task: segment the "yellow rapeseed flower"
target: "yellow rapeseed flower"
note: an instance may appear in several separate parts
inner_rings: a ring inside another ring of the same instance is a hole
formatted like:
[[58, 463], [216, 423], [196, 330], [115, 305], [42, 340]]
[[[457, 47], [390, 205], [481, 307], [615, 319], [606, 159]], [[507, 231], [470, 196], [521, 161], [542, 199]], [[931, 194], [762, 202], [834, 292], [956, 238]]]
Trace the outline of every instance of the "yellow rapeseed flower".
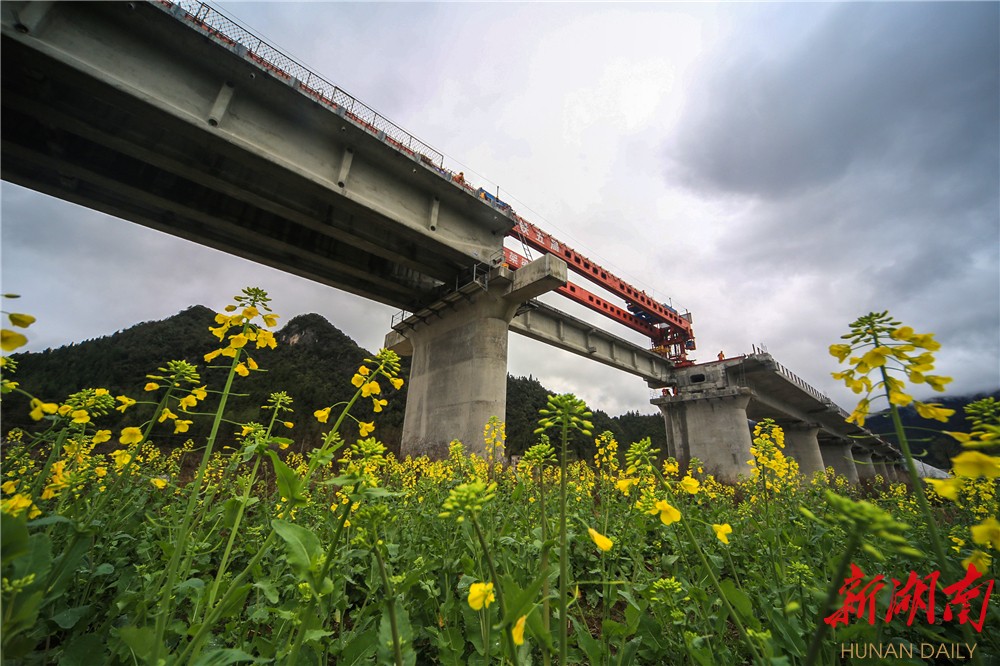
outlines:
[[163, 423], [166, 419], [177, 420], [177, 415], [173, 413], [170, 409], [164, 408], [157, 422]]
[[120, 443], [127, 446], [128, 445], [135, 444], [141, 442], [143, 438], [143, 434], [141, 429], [137, 427], [125, 427], [122, 431], [119, 439]]
[[850, 345], [846, 344], [835, 344], [829, 346], [829, 354], [837, 358], [839, 362], [842, 362], [848, 358], [852, 350]]
[[994, 549], [1000, 551], [1000, 523], [995, 518], [989, 517], [979, 524], [970, 528], [973, 541], [978, 544], [983, 545], [988, 545]]
[[28, 343], [26, 336], [8, 329], [4, 329], [0, 329], [0, 347], [5, 351], [12, 351]]
[[160, 388], [158, 384], [154, 382], [148, 382], [144, 387], [144, 391], [149, 392], [155, 391]]
[[265, 326], [272, 328], [276, 326], [279, 315], [269, 313], [262, 316]]
[[981, 476], [988, 478], [997, 478], [1000, 474], [1000, 457], [990, 456], [978, 451], [965, 451], [952, 459], [953, 468], [956, 475], [971, 478], [977, 478]]
[[955, 410], [946, 408], [937, 403], [932, 403], [926, 404], [915, 400], [914, 405], [919, 415], [923, 418], [937, 420], [943, 422], [947, 422], [951, 416], [955, 413]]
[[229, 346], [234, 349], [238, 349], [243, 347], [247, 344], [248, 340], [246, 336], [243, 333], [239, 333], [229, 337], [230, 342]]
[[314, 417], [321, 423], [327, 423], [328, 419], [330, 415], [331, 408], [328, 407], [323, 409], [317, 410], [314, 413]]
[[88, 411], [81, 409], [71, 411], [72, 423], [83, 424], [90, 422], [90, 416]]
[[958, 478], [953, 477], [946, 479], [937, 479], [929, 478], [923, 479], [931, 485], [936, 493], [943, 498], [950, 500], [957, 500], [959, 492], [963, 484], [962, 480]]
[[190, 408], [197, 406], [197, 399], [194, 395], [188, 394], [190, 395], [185, 396], [179, 400], [178, 406], [181, 410], [186, 411]]
[[31, 315], [20, 313], [10, 313], [8, 317], [10, 321], [15, 327], [26, 328], [36, 321], [35, 317]]
[[131, 461], [132, 457], [126, 450], [118, 450], [108, 454], [113, 458], [116, 468], [120, 470]]
[[685, 478], [681, 481], [679, 485], [687, 492], [693, 495], [698, 493], [700, 487], [700, 484], [698, 480], [690, 476], [685, 476]]
[[665, 525], [669, 525], [681, 519], [681, 512], [664, 500], [660, 500], [655, 503], [654, 508], [648, 512], [653, 515], [659, 513], [660, 521]]
[[401, 378], [390, 378], [390, 382], [396, 390], [401, 389], [405, 381]]
[[924, 378], [927, 383], [937, 392], [942, 392], [945, 390], [944, 385], [953, 381], [951, 377], [926, 375]]
[[42, 513], [34, 504], [30, 496], [20, 493], [0, 502], [0, 511], [7, 514], [16, 517], [27, 510], [29, 519], [33, 518]]
[[368, 397], [374, 394], [380, 394], [380, 386], [376, 381], [371, 381], [361, 386], [362, 397]]
[[273, 349], [276, 348], [276, 340], [270, 330], [262, 329], [258, 331], [256, 341], [256, 347], [259, 349], [265, 347]]
[[44, 403], [37, 399], [32, 399], [31, 402], [32, 409], [29, 416], [34, 420], [41, 420], [45, 414], [55, 414], [58, 410], [59, 406], [55, 403]]
[[606, 552], [610, 550], [613, 546], [613, 541], [607, 537], [601, 534], [592, 528], [588, 528], [588, 533], [595, 544], [601, 551]]
[[93, 436], [91, 440], [93, 444], [99, 444], [110, 440], [112, 436], [112, 432], [109, 430], [98, 430]]
[[184, 433], [188, 431], [193, 422], [190, 420], [184, 420], [177, 419], [175, 422], [175, 427], [174, 434]]
[[962, 565], [967, 569], [971, 565], [975, 566], [976, 570], [982, 573], [988, 571], [992, 557], [988, 554], [979, 550], [975, 550], [969, 557], [962, 561]]
[[243, 377], [249, 376], [249, 370], [244, 363], [239, 363], [234, 369], [237, 374]]
[[889, 402], [900, 407], [904, 407], [910, 404], [913, 400], [912, 396], [898, 391], [889, 391]]
[[725, 544], [729, 545], [728, 534], [732, 533], [732, 528], [728, 523], [726, 524], [713, 524], [712, 527], [717, 538]]
[[524, 641], [524, 633], [527, 615], [522, 615], [517, 620], [511, 631], [512, 638], [515, 645], [523, 645]]
[[359, 429], [361, 437], [365, 437], [374, 430], [374, 422], [359, 422]]
[[627, 496], [631, 487], [639, 481], [635, 478], [625, 478], [617, 481], [616, 486], [618, 490]]
[[151, 484], [158, 489], [162, 490], [164, 488], [168, 485], [167, 481], [161, 478], [155, 477], [150, 479]]
[[470, 586], [467, 602], [472, 609], [478, 611], [486, 607], [495, 600], [492, 583], [480, 583], [476, 582]]

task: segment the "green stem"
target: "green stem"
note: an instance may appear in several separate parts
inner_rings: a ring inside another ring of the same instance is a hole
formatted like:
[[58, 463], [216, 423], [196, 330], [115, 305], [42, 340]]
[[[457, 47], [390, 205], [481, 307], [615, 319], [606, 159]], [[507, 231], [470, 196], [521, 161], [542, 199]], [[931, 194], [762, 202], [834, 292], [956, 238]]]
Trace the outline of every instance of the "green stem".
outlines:
[[[959, 569], [959, 567], [949, 566], [950, 561], [946, 556], [943, 544], [924, 492], [923, 482], [918, 473], [899, 413], [897, 406], [890, 402], [890, 411], [897, 438], [903, 453], [909, 475], [918, 504], [925, 519], [931, 542], [932, 547], [942, 569]], [[975, 637], [968, 624], [962, 624], [962, 631], [966, 643], [975, 643]], [[880, 370], [888, 399], [888, 378], [886, 370], [883, 365]], [[981, 659], [978, 653], [973, 653], [972, 660], [976, 665], [981, 664]], [[878, 336], [872, 336], [876, 346], [878, 346]], [[938, 586], [940, 590], [942, 585], [939, 580]]]
[[270, 547], [276, 536], [276, 532], [272, 529], [258, 551], [251, 559], [241, 573], [236, 576], [223, 596], [211, 611], [206, 613], [206, 618], [196, 634], [175, 663], [182, 664], [188, 663], [196, 657], [202, 643], [207, 637], [211, 629], [218, 620], [222, 611], [234, 598], [243, 582], [248, 578], [254, 568], [269, 551]]
[[853, 553], [860, 543], [861, 537], [859, 533], [852, 533], [849, 537], [846, 549], [840, 561], [827, 596], [817, 618], [817, 627], [813, 634], [804, 663], [810, 665], [815, 664], [824, 637], [828, 626], [824, 620], [830, 613], [839, 594], [839, 590], [844, 579]]
[[[546, 544], [548, 540], [547, 519], [545, 504], [544, 471], [544, 463], [539, 466], [539, 493], [541, 524], [541, 532], [543, 548], [541, 556], [540, 573], [547, 572], [548, 568], [548, 562], [549, 550]], [[544, 573], [545, 577], [542, 587], [542, 623], [547, 634], [550, 630], [550, 615], [549, 580], [548, 575]], [[550, 666], [552, 656], [546, 648], [543, 652], [543, 666]]]
[[487, 562], [488, 568], [493, 582], [498, 604], [500, 608], [501, 622], [501, 641], [506, 650], [509, 646], [512, 662], [517, 666], [518, 661], [516, 649], [509, 637], [503, 622], [508, 610], [505, 603], [501, 582], [497, 573], [494, 563], [491, 551], [486, 542], [483, 532], [475, 515], [472, 515], [471, 521]]
[[560, 666], [566, 666], [568, 658], [568, 619], [567, 615], [568, 599], [568, 563], [569, 555], [567, 547], [567, 466], [568, 420], [564, 414], [561, 435], [560, 488], [560, 531], [559, 535], [560, 551], [559, 605], [560, 637], [559, 653], [560, 653]]
[[[700, 559], [702, 566], [724, 606], [730, 619], [736, 627], [741, 637], [749, 648], [755, 663], [764, 664], [763, 659], [732, 606], [726, 597], [721, 587], [721, 583], [716, 576], [696, 536], [690, 526], [690, 520], [679, 520], [691, 544]], [[672, 496], [665, 479], [659, 470], [653, 467], [653, 472], [666, 492]]]
[[[289, 656], [286, 663], [293, 664], [298, 663], [298, 656], [314, 610], [318, 602], [318, 591], [314, 591], [307, 606], [300, 615], [302, 620]], [[348, 501], [343, 507], [337, 527], [317, 579], [321, 584], [326, 576], [333, 558], [342, 532], [350, 514], [352, 502]]]
[[403, 658], [395, 610], [395, 596], [387, 574], [385, 565], [379, 547], [376, 545], [373, 550], [377, 561], [381, 579], [385, 588], [387, 596], [387, 606], [389, 615], [395, 660], [396, 666], [403, 666]]
[[[160, 607], [155, 626], [155, 632], [150, 663], [158, 663], [167, 623], [171, 614], [172, 598], [171, 592], [177, 577], [178, 566], [185, 552], [202, 487], [203, 478], [208, 465], [236, 373], [236, 368], [240, 362], [241, 350], [237, 350], [233, 358], [227, 378], [207, 441], [204, 454], [194, 478], [184, 518], [167, 568], [166, 581], [160, 591]], [[244, 334], [248, 327], [245, 323]]]
[[233, 546], [244, 514], [251, 490], [254, 481], [261, 461], [259, 454], [256, 459], [241, 500], [234, 523], [230, 530], [230, 535], [218, 568], [217, 574], [209, 593], [206, 608], [206, 614], [213, 604], [223, 577], [227, 569]]

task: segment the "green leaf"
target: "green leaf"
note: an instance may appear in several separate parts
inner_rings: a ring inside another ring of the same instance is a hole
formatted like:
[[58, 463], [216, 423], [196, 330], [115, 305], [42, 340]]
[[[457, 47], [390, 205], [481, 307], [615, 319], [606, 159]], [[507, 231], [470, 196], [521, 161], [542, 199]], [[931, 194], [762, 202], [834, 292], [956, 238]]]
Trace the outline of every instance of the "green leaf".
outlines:
[[344, 649], [337, 658], [336, 663], [345, 666], [353, 666], [367, 661], [370, 656], [374, 653], [377, 647], [378, 639], [378, 634], [374, 629], [370, 629], [359, 636], [353, 636]]
[[75, 638], [67, 644], [59, 661], [59, 666], [90, 666], [96, 663], [104, 663], [108, 661], [105, 650], [106, 638], [95, 634], [85, 634]]
[[220, 618], [226, 618], [235, 616], [242, 612], [248, 595], [251, 588], [251, 584], [246, 584], [236, 589], [237, 591], [224, 606], [220, 608]]
[[289, 564], [301, 581], [308, 581], [310, 572], [313, 564], [321, 555], [321, 548], [319, 540], [312, 531], [281, 519], [274, 519], [271, 524], [275, 531], [285, 543], [285, 556]]
[[642, 643], [642, 639], [639, 637], [635, 637], [624, 645], [619, 654], [618, 662], [618, 666], [630, 666], [634, 661], [637, 654], [638, 650]]
[[212, 650], [201, 654], [198, 659], [194, 662], [193, 666], [227, 666], [231, 664], [242, 662], [256, 662], [256, 658], [238, 649], [226, 648]]
[[115, 569], [113, 565], [109, 563], [102, 563], [93, 571], [91, 575], [96, 576], [105, 576], [114, 573]]
[[579, 623], [575, 617], [571, 617], [577, 639], [578, 645], [586, 655], [590, 664], [599, 664], [604, 663], [604, 648], [602, 642], [592, 636], [589, 631], [586, 625]]
[[78, 621], [89, 613], [92, 607], [90, 604], [68, 609], [57, 614], [52, 617], [53, 621], [59, 626], [64, 629], [70, 629], [75, 626]]
[[545, 647], [549, 652], [553, 652], [555, 648], [553, 638], [551, 632], [545, 630], [541, 612], [533, 612], [529, 614], [526, 622], [529, 633]]
[[[397, 605], [395, 612], [399, 642], [404, 666], [414, 666], [416, 662], [416, 655], [412, 645], [412, 630], [407, 612], [402, 607]], [[378, 652], [379, 663], [395, 663], [395, 655], [389, 610], [387, 606], [383, 610], [383, 612], [379, 627]]]
[[333, 631], [328, 631], [321, 629], [312, 629], [306, 631], [303, 639], [304, 643], [308, 643], [321, 640], [329, 636], [333, 635]]
[[538, 600], [538, 594], [545, 581], [557, 567], [553, 564], [541, 572], [529, 586], [522, 591], [509, 575], [504, 575], [501, 580], [505, 597], [510, 600], [503, 618], [504, 626], [512, 626], [520, 616], [527, 614], [529, 610]]
[[265, 579], [266, 580], [260, 580], [254, 583], [253, 586], [259, 589], [270, 603], [277, 604], [280, 598], [275, 584], [273, 581]]
[[156, 633], [152, 627], [142, 627], [126, 626], [119, 629], [119, 636], [125, 644], [134, 654], [140, 661], [147, 661], [152, 653], [156, 637]]
[[3, 567], [6, 567], [9, 563], [27, 553], [29, 549], [29, 535], [24, 516], [16, 518], [6, 513], [0, 513], [0, 555]]
[[31, 521], [28, 527], [35, 528], [46, 526], [53, 524], [72, 524], [72, 521], [64, 516], [58, 515], [51, 515]]
[[281, 496], [286, 499], [288, 506], [293, 508], [308, 503], [302, 492], [304, 483], [294, 471], [278, 457], [274, 451], [268, 450], [267, 453], [272, 460], [279, 492]]
[[733, 608], [741, 621], [746, 625], [748, 625], [756, 630], [760, 630], [761, 626], [759, 620], [754, 616], [752, 604], [748, 596], [742, 590], [738, 588], [733, 580], [728, 578], [721, 581], [720, 586], [725, 597]]

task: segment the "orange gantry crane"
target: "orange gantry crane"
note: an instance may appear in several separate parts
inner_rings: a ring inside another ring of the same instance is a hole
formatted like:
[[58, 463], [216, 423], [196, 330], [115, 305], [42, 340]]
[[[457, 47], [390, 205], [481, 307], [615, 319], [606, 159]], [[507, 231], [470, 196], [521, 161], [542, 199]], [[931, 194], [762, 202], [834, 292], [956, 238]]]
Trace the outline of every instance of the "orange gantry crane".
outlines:
[[[645, 292], [635, 288], [614, 274], [553, 237], [519, 215], [511, 212], [516, 224], [507, 235], [536, 250], [554, 255], [565, 261], [570, 269], [625, 301], [626, 307], [622, 308], [599, 296], [571, 282], [557, 289], [560, 294], [647, 336], [651, 342], [652, 351], [681, 365], [692, 363], [686, 359], [686, 353], [696, 348], [690, 313], [680, 314], [675, 309], [648, 296]], [[508, 248], [504, 248], [504, 262], [515, 270], [530, 260]]]

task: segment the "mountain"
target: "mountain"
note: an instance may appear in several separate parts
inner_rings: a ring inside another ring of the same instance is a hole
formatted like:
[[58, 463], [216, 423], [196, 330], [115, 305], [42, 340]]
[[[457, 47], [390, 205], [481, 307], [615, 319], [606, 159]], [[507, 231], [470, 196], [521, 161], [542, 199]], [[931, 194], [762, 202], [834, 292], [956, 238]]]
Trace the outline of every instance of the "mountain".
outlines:
[[[18, 365], [14, 378], [24, 389], [47, 401], [63, 401], [67, 395], [84, 388], [106, 388], [114, 395], [126, 395], [141, 401], [146, 395], [142, 389], [151, 374], [171, 360], [185, 360], [199, 367], [202, 383], [213, 389], [222, 388], [226, 370], [205, 367], [203, 356], [218, 347], [218, 341], [206, 330], [214, 324], [215, 312], [199, 304], [161, 321], [141, 323], [111, 335], [41, 352], [11, 355]], [[319, 314], [307, 314], [293, 317], [276, 333], [277, 349], [252, 350], [253, 357], [265, 372], [255, 372], [245, 379], [238, 378], [227, 408], [226, 418], [235, 423], [225, 425], [220, 435], [222, 445], [232, 444], [237, 423], [267, 420], [269, 413], [259, 410], [273, 392], [283, 391], [292, 396], [294, 412], [278, 420], [295, 423], [290, 431], [278, 426], [277, 433], [294, 439], [296, 448], [312, 449], [329, 426], [316, 422], [313, 411], [350, 399], [356, 388], [348, 382], [365, 357], [371, 355]], [[536, 441], [533, 431], [550, 392], [533, 377], [507, 377], [507, 451], [512, 454], [520, 453]], [[661, 416], [632, 413], [613, 418], [594, 409], [595, 434], [608, 430], [616, 434], [622, 453], [629, 442], [650, 436], [656, 446], [665, 451], [665, 433]], [[358, 402], [353, 415], [363, 421], [376, 421], [376, 434], [389, 449], [398, 453], [406, 398], [406, 384], [400, 392], [387, 391], [388, 406], [378, 416], [372, 413], [370, 404]], [[26, 397], [10, 393], [0, 405], [4, 433], [15, 427], [33, 429], [38, 425], [28, 417], [29, 405]], [[179, 445], [189, 438], [202, 439], [209, 433], [210, 417], [202, 417], [184, 434], [174, 435], [168, 424], [153, 430], [153, 441], [162, 445]], [[117, 412], [99, 419], [98, 426], [114, 430], [141, 423], [152, 415], [153, 406], [139, 404], [122, 414]], [[576, 437], [573, 441], [574, 454], [588, 458], [594, 455], [593, 438]], [[212, 394], [198, 409], [207, 412], [215, 408], [217, 397]], [[349, 437], [357, 434], [356, 426], [350, 425], [342, 429]], [[409, 359], [403, 358], [403, 376], [408, 377]]]

